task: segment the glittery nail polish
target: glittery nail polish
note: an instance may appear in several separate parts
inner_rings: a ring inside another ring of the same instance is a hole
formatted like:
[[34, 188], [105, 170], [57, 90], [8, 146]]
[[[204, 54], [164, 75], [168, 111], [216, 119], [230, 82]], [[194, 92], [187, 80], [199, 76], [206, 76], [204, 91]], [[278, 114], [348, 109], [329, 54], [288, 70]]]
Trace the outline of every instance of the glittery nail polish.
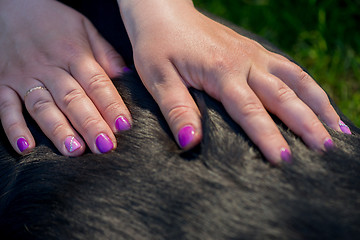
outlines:
[[17, 146], [20, 151], [20, 152], [24, 152], [29, 146], [29, 144], [25, 138], [23, 137], [21, 137], [17, 139]]
[[352, 134], [349, 128], [344, 122], [340, 120], [339, 123], [340, 128], [343, 133], [348, 134]]
[[131, 127], [131, 126], [128, 120], [126, 120], [128, 119], [122, 116], [120, 116], [116, 119], [115, 124], [118, 131], [125, 131], [130, 129]]
[[291, 153], [288, 149], [284, 148], [281, 148], [281, 155], [280, 155], [282, 160], [287, 163], [291, 163], [291, 157], [292, 159]]
[[195, 131], [193, 127], [189, 125], [184, 127], [178, 132], [178, 141], [181, 148], [185, 148], [188, 144], [190, 144], [194, 137], [195, 133]]
[[109, 137], [105, 134], [101, 133], [101, 135], [100, 133], [96, 139], [96, 145], [98, 149], [101, 153], [105, 153], [110, 151], [112, 150], [114, 146], [113, 143]]
[[327, 151], [331, 150], [334, 146], [334, 144], [332, 140], [333, 139], [327, 138], [324, 142], [324, 146], [326, 150]]
[[81, 145], [79, 141], [74, 137], [72, 136], [70, 136], [66, 138], [64, 143], [66, 148], [67, 148], [68, 152], [72, 153], [73, 152], [81, 147]]

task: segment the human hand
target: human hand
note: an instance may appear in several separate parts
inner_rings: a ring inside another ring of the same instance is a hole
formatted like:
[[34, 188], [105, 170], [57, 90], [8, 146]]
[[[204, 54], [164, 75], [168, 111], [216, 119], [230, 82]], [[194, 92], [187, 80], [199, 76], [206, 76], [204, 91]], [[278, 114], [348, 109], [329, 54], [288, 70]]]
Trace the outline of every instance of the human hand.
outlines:
[[35, 145], [34, 139], [26, 125], [22, 112], [22, 101], [24, 101], [27, 110], [43, 131], [63, 155], [76, 156], [82, 154], [86, 148], [85, 141], [93, 153], [101, 153], [109, 151], [116, 147], [116, 139], [113, 132], [130, 128], [131, 122], [130, 114], [109, 77], [114, 77], [120, 74], [124, 65], [122, 58], [115, 51], [99, 34], [94, 27], [84, 16], [72, 9], [56, 1], [48, 0], [0, 0], [0, 47], [1, 51], [0, 62], [0, 118], [7, 136], [15, 150], [19, 153], [25, 153], [31, 150]]
[[244, 130], [271, 163], [291, 160], [290, 148], [267, 111], [276, 115], [293, 131], [302, 138], [307, 145], [316, 150], [325, 151], [333, 147], [333, 143], [331, 137], [317, 116], [333, 129], [340, 131], [339, 123], [340, 119], [330, 104], [326, 94], [307, 73], [284, 57], [268, 51], [259, 44], [200, 14], [194, 7], [191, 1], [168, 1], [164, 0], [124, 1], [119, 0], [119, 4], [123, 19], [133, 45], [135, 65], [143, 82], [158, 104], [180, 146], [188, 149], [198, 144], [201, 139], [201, 124], [199, 111], [187, 88], [192, 87], [205, 91], [223, 104], [229, 114]]

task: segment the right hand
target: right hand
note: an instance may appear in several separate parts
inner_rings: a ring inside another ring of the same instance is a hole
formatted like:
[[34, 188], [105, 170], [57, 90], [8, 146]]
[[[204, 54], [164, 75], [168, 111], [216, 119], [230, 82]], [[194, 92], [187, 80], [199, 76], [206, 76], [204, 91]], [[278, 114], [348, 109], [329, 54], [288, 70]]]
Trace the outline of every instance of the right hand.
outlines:
[[26, 153], [36, 146], [34, 139], [26, 125], [22, 112], [22, 100], [27, 110], [43, 131], [63, 155], [76, 156], [83, 153], [87, 144], [93, 153], [101, 153], [110, 151], [116, 147], [116, 139], [113, 132], [130, 128], [131, 122], [131, 117], [129, 112], [109, 77], [114, 77], [121, 74], [124, 63], [120, 56], [99, 34], [89, 20], [74, 10], [56, 1], [48, 0], [0, 0], [0, 47], [1, 51], [0, 60], [0, 118], [7, 136], [15, 150], [19, 153]]

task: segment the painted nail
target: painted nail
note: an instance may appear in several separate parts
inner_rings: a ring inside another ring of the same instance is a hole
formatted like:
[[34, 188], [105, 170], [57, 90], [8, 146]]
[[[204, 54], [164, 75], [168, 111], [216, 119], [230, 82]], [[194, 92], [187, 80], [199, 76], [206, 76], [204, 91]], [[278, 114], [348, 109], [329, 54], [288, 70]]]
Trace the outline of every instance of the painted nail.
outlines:
[[185, 148], [193, 139], [195, 134], [195, 131], [193, 127], [189, 125], [184, 127], [179, 131], [178, 136], [178, 140], [181, 148]]
[[292, 158], [291, 154], [289, 150], [285, 148], [281, 148], [281, 158], [284, 162], [289, 163], [291, 163], [291, 158]]
[[116, 120], [115, 124], [118, 131], [125, 131], [130, 129], [131, 127], [131, 126], [128, 120], [126, 120], [128, 119], [122, 116], [119, 116]]
[[122, 72], [124, 73], [128, 73], [132, 71], [131, 69], [125, 66], [122, 68]]
[[105, 134], [101, 133], [101, 135], [100, 133], [96, 139], [96, 145], [98, 149], [101, 153], [105, 153], [110, 151], [112, 150], [114, 146], [113, 143], [109, 137]]
[[19, 138], [18, 138], [17, 142], [17, 146], [20, 151], [20, 152], [24, 152], [29, 146], [29, 144], [25, 138], [21, 137]]
[[327, 151], [331, 150], [334, 146], [334, 144], [332, 140], [333, 139], [327, 138], [324, 143], [324, 146], [326, 150]]
[[352, 134], [349, 128], [344, 122], [340, 120], [339, 123], [340, 128], [343, 133], [348, 134]]
[[70, 136], [66, 138], [64, 143], [66, 148], [67, 148], [68, 152], [72, 153], [73, 152], [81, 147], [81, 145], [79, 141], [74, 137], [72, 136]]

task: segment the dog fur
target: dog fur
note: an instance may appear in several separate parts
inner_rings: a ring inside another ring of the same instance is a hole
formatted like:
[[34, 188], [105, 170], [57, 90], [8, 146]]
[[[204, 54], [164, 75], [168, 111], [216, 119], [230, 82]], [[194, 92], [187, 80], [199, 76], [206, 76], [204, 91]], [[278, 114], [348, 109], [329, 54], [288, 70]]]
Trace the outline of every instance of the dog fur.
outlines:
[[[0, 239], [360, 239], [360, 130], [338, 111], [344, 121], [351, 129], [353, 135], [347, 135], [328, 129], [337, 148], [327, 153], [318, 153], [311, 150], [278, 119], [273, 117], [292, 150], [293, 158], [292, 164], [283, 164], [278, 167], [271, 166], [238, 125], [232, 121], [220, 103], [211, 98], [204, 92], [190, 89], [201, 111], [204, 136], [200, 146], [186, 152], [179, 149], [157, 105], [143, 86], [135, 71], [113, 81], [131, 112], [134, 120], [133, 129], [117, 135], [118, 147], [111, 153], [99, 155], [88, 152], [79, 157], [69, 158], [61, 155], [27, 114], [26, 118], [37, 143], [37, 147], [26, 156], [18, 156], [11, 146], [2, 130], [0, 141]], [[243, 34], [248, 33], [234, 27]]]

